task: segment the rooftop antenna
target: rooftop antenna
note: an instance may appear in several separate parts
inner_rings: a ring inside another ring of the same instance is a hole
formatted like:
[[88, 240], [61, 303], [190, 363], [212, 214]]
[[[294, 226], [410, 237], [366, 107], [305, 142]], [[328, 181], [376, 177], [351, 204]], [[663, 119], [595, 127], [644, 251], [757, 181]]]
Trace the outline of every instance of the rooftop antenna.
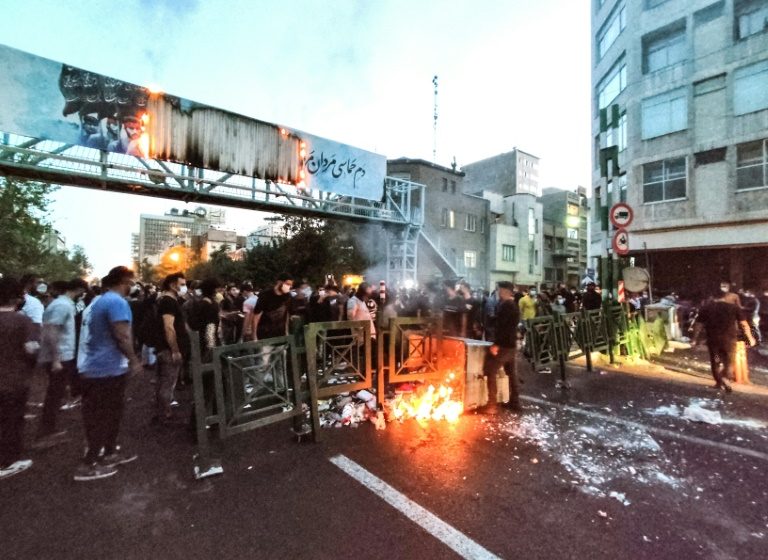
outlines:
[[434, 87], [434, 102], [433, 125], [433, 163], [436, 163], [437, 145], [437, 132], [438, 110], [438, 77], [436, 74], [433, 78], [432, 83]]

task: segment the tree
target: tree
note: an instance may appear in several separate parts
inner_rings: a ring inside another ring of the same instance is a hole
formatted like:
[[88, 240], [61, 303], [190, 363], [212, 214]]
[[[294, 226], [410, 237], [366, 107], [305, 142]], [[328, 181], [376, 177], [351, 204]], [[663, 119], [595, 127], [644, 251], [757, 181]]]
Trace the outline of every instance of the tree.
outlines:
[[297, 279], [305, 279], [314, 284], [323, 283], [326, 274], [334, 274], [338, 279], [344, 274], [363, 274], [371, 264], [362, 249], [355, 234], [356, 226], [341, 222], [299, 217], [287, 217], [285, 227], [285, 238], [257, 246], [247, 251], [243, 261], [231, 261], [225, 249], [212, 253], [209, 261], [197, 264], [189, 269], [188, 278], [195, 279], [214, 277], [222, 281], [237, 283], [248, 280], [258, 287], [272, 286], [279, 274], [287, 272]]
[[0, 177], [0, 259], [0, 274], [19, 276], [26, 273], [33, 273], [49, 279], [68, 279], [75, 276], [84, 277], [90, 272], [91, 266], [82, 247], [76, 246], [71, 251], [59, 252], [49, 250], [44, 241], [51, 227], [48, 217], [51, 194], [58, 188], [41, 182]]

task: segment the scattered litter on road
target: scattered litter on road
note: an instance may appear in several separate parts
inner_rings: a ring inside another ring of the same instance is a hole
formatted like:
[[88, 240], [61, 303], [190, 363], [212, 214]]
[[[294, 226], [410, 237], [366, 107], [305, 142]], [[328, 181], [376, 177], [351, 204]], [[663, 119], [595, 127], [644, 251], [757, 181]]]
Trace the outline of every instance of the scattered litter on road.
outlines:
[[603, 518], [607, 518], [608, 516], [607, 512], [600, 510], [598, 510], [598, 516], [602, 517]]
[[[583, 419], [568, 412], [556, 409], [544, 409], [537, 406], [537, 410], [507, 421], [486, 424], [493, 441], [508, 441], [508, 436], [533, 444], [565, 468], [569, 476], [560, 479], [562, 483], [571, 485], [581, 492], [596, 497], [615, 499], [627, 507], [632, 503], [625, 493], [633, 485], [660, 485], [677, 490], [684, 490], [685, 484], [677, 468], [664, 454], [659, 444], [645, 429], [595, 419], [584, 425]], [[531, 459], [531, 463], [536, 464], [539, 459]]]
[[722, 412], [716, 409], [723, 407], [723, 402], [715, 399], [690, 398], [687, 406], [674, 404], [661, 406], [653, 409], [646, 409], [645, 414], [652, 416], [666, 416], [678, 418], [682, 418], [689, 421], [717, 425], [729, 425], [738, 426], [755, 429], [764, 429], [768, 427], [768, 423], [759, 420], [751, 419], [742, 419], [724, 418]]

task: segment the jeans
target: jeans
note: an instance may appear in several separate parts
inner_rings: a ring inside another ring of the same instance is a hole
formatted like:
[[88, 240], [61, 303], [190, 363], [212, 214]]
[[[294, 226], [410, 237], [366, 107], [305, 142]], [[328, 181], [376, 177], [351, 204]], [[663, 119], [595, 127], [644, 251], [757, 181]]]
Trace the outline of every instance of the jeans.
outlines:
[[88, 448], [84, 461], [89, 464], [97, 460], [102, 449], [106, 455], [116, 452], [117, 440], [124, 410], [124, 397], [127, 375], [120, 375], [115, 377], [93, 378], [81, 377], [82, 401], [82, 414]]
[[29, 392], [28, 386], [14, 389], [0, 391], [0, 468], [5, 468], [20, 459], [23, 448], [23, 433], [25, 408]]
[[497, 384], [498, 369], [505, 365], [505, 372], [508, 366], [512, 372], [508, 374], [509, 388], [509, 406], [515, 407], [519, 406], [519, 397], [518, 382], [515, 367], [516, 348], [499, 347], [498, 353], [495, 356], [489, 352], [486, 357], [484, 365], [484, 374], [487, 379], [488, 388], [489, 404], [496, 402], [496, 398], [498, 393]]
[[52, 363], [45, 363], [44, 367], [48, 375], [49, 380], [43, 408], [41, 421], [38, 432], [38, 437], [42, 437], [55, 432], [57, 416], [66, 392], [67, 385], [71, 386], [71, 392], [73, 396], [79, 394], [77, 371], [75, 360], [61, 362], [62, 369], [54, 372], [51, 368]]
[[159, 420], [171, 419], [172, 415], [172, 408], [171, 404], [174, 399], [174, 393], [182, 366], [182, 361], [174, 363], [172, 359], [172, 352], [169, 350], [161, 350], [157, 356], [157, 371], [158, 377], [156, 387], [156, 412]]

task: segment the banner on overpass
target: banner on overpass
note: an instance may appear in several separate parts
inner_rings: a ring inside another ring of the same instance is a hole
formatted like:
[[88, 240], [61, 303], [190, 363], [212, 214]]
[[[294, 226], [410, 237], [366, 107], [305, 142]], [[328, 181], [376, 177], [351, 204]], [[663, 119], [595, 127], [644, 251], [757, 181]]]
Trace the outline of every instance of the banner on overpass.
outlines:
[[370, 200], [382, 200], [387, 158], [380, 155], [288, 128], [250, 118], [30, 54], [0, 45], [0, 131], [30, 137], [141, 157], [160, 159], [221, 172], [250, 176], [265, 180]]

